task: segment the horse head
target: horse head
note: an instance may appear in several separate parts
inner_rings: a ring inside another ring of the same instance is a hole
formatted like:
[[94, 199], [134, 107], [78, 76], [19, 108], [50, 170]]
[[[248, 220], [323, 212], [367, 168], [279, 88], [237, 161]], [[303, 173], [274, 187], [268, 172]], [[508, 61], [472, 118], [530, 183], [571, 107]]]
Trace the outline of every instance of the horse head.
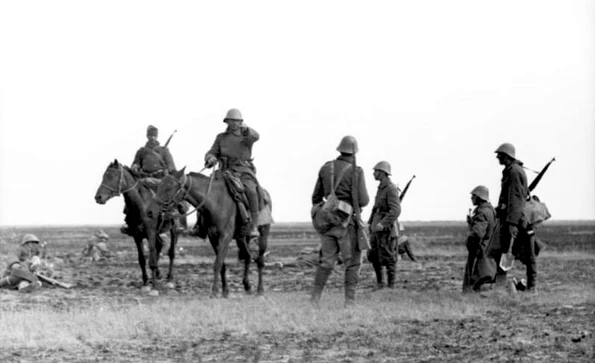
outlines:
[[163, 211], [167, 211], [173, 209], [178, 204], [184, 200], [185, 195], [183, 194], [184, 188], [184, 183], [186, 179], [185, 174], [185, 167], [180, 170], [165, 176], [161, 179], [156, 192], [148, 208], [148, 214], [151, 219]]
[[[95, 199], [96, 203], [103, 205], [110, 199], [126, 192], [130, 188], [126, 189], [129, 183], [125, 177], [125, 172], [127, 169], [123, 164], [119, 163], [116, 158], [112, 163], [110, 163], [103, 174], [102, 181], [96, 192]], [[126, 174], [130, 174], [127, 171]]]

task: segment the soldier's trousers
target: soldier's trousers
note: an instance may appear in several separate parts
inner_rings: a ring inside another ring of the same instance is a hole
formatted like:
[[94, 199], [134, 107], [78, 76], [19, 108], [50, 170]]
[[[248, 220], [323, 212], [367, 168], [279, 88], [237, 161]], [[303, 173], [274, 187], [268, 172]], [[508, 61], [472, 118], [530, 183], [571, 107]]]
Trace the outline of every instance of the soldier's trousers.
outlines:
[[251, 175], [246, 173], [241, 174], [241, 180], [245, 188], [245, 192], [248, 199], [249, 207], [251, 216], [255, 224], [259, 210], [259, 201], [257, 187], [257, 183]]
[[313, 294], [313, 299], [319, 298], [327, 279], [337, 262], [340, 254], [342, 254], [345, 268], [345, 297], [346, 301], [355, 301], [355, 292], [359, 279], [359, 272], [361, 265], [361, 252], [357, 247], [357, 235], [354, 225], [349, 224], [346, 232], [344, 236], [339, 238], [322, 234], [320, 235], [321, 243], [321, 250], [320, 263], [317, 268], [317, 274]]
[[[535, 239], [534, 234], [524, 229], [519, 228], [519, 230], [513, 246], [513, 253], [516, 255], [520, 255], [520, 260], [526, 266], [527, 288], [531, 289], [535, 287], [537, 276], [537, 268], [535, 248]], [[500, 250], [495, 257], [498, 266], [495, 278], [495, 282], [498, 286], [504, 284], [506, 281], [507, 272], [502, 270], [499, 266], [502, 254], [506, 254], [509, 248], [511, 240], [511, 236], [509, 230], [509, 224], [502, 221], [500, 231]]]
[[376, 275], [378, 284], [383, 283], [382, 266], [386, 267], [387, 273], [388, 284], [393, 285], [396, 272], [396, 263], [397, 259], [396, 246], [396, 239], [390, 237], [391, 231], [373, 232], [370, 243], [372, 247], [368, 253], [368, 259], [373, 265]]

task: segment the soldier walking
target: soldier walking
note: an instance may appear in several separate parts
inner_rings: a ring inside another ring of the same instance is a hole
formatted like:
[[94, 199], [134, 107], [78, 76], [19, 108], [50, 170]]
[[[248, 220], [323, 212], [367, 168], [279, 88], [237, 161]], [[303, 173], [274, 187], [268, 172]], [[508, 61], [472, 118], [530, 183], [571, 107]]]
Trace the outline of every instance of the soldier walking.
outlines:
[[[527, 178], [521, 162], [517, 160], [514, 146], [509, 143], [504, 143], [495, 150], [499, 164], [504, 166], [501, 183], [501, 192], [496, 210], [500, 223], [500, 245], [494, 249], [494, 255], [499, 265], [502, 254], [507, 252], [512, 242], [513, 248], [518, 247], [524, 255], [521, 259], [526, 262], [527, 276], [527, 289], [531, 292], [535, 291], [536, 275], [536, 267], [535, 246], [532, 229], [528, 228], [528, 224], [523, 212], [528, 194]], [[500, 287], [506, 284], [507, 272], [498, 267], [495, 279], [495, 284]]]
[[390, 180], [391, 170], [391, 165], [386, 161], [380, 161], [374, 167], [374, 177], [379, 183], [374, 205], [368, 222], [371, 234], [371, 248], [368, 252], [368, 260], [372, 263], [376, 276], [378, 290], [384, 288], [383, 266], [386, 268], [387, 278], [387, 286], [393, 289], [395, 280], [397, 255], [397, 246], [396, 244], [398, 235], [397, 220], [401, 212], [401, 208], [398, 187]]
[[479, 291], [482, 283], [488, 281], [482, 281], [481, 276], [488, 276], [493, 277], [494, 271], [476, 271], [482, 269], [484, 265], [478, 263], [481, 259], [486, 257], [486, 251], [490, 240], [494, 232], [496, 217], [495, 211], [489, 200], [489, 191], [487, 187], [480, 185], [471, 190], [471, 199], [472, 203], [475, 207], [472, 214], [467, 216], [467, 220], [469, 231], [466, 243], [468, 254], [463, 280], [463, 293], [474, 291]]
[[311, 297], [311, 301], [316, 304], [318, 303], [325, 285], [341, 253], [345, 267], [345, 280], [344, 284], [345, 304], [350, 305], [355, 303], [356, 288], [359, 280], [359, 271], [361, 264], [361, 252], [358, 247], [355, 216], [356, 212], [353, 208], [355, 195], [361, 209], [369, 203], [369, 196], [365, 186], [365, 181], [362, 167], [355, 167], [355, 156], [358, 151], [357, 140], [352, 136], [344, 136], [336, 150], [340, 152], [339, 157], [324, 164], [319, 171], [312, 198], [312, 204], [315, 206], [328, 199], [332, 192], [339, 201], [345, 203], [352, 209], [351, 213], [347, 214], [345, 222], [333, 227], [325, 233], [320, 234], [321, 244], [321, 252], [320, 261], [317, 267]]
[[242, 114], [238, 109], [232, 108], [227, 113], [222, 122], [227, 123], [227, 128], [225, 132], [218, 134], [211, 148], [205, 155], [205, 166], [209, 168], [214, 166], [219, 162], [222, 170], [229, 170], [240, 175], [240, 178], [245, 187], [245, 191], [248, 201], [250, 211], [252, 228], [251, 227], [250, 237], [259, 237], [257, 225], [259, 210], [258, 183], [252, 157], [252, 149], [253, 145], [260, 137], [258, 132], [244, 124]]

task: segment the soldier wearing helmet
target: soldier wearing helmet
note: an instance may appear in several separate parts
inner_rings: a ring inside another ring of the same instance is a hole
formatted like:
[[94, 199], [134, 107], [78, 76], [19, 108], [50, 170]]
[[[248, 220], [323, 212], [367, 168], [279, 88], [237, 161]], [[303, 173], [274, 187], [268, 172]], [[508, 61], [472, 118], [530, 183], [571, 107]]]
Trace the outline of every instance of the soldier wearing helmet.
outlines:
[[466, 243], [468, 254], [463, 280], [463, 293], [474, 291], [478, 291], [483, 283], [490, 282], [495, 274], [495, 270], [490, 270], [489, 267], [495, 267], [495, 261], [491, 264], [480, 264], [477, 262], [483, 258], [489, 258], [487, 255], [487, 248], [494, 232], [496, 220], [496, 213], [489, 201], [489, 191], [487, 187], [480, 185], [471, 190], [471, 200], [475, 208], [471, 214], [467, 216], [468, 229], [469, 231]]
[[[514, 248], [529, 242], [532, 251], [533, 240], [528, 233], [527, 224], [523, 211], [528, 194], [527, 177], [523, 168], [523, 163], [517, 160], [515, 147], [509, 143], [504, 143], [495, 150], [499, 164], [504, 166], [502, 173], [501, 186], [501, 190], [496, 210], [500, 223], [500, 239], [496, 245], [490, 247], [499, 265], [501, 256], [508, 251], [511, 242]], [[528, 290], [534, 291], [536, 273], [535, 254], [531, 252], [527, 259], [527, 274]], [[495, 279], [496, 286], [501, 287], [506, 285], [507, 277], [507, 272], [498, 267]]]
[[33, 234], [25, 234], [22, 239], [18, 249], [18, 255], [20, 262], [24, 261], [29, 260], [35, 256], [39, 256], [38, 258], [45, 257], [46, 249], [46, 242], [41, 241]]
[[242, 114], [238, 109], [232, 108], [227, 113], [222, 122], [227, 123], [227, 128], [225, 132], [218, 134], [211, 148], [205, 155], [205, 166], [210, 168], [219, 163], [222, 170], [229, 170], [240, 175], [240, 179], [244, 185], [250, 211], [252, 228], [251, 227], [250, 237], [258, 237], [257, 223], [259, 211], [259, 206], [258, 183], [252, 157], [252, 149], [253, 145], [260, 137], [258, 132], [244, 124]]
[[386, 267], [387, 279], [387, 286], [393, 289], [395, 280], [397, 255], [397, 248], [396, 244], [398, 235], [397, 220], [401, 212], [401, 208], [398, 187], [390, 180], [391, 170], [391, 165], [386, 161], [380, 161], [373, 168], [374, 172], [373, 176], [379, 183], [374, 205], [368, 222], [371, 234], [371, 248], [368, 252], [367, 258], [373, 265], [377, 281], [377, 289], [384, 288], [383, 267]]
[[85, 257], [89, 257], [91, 261], [96, 261], [107, 258], [111, 257], [111, 254], [108, 248], [107, 243], [109, 236], [101, 229], [96, 231], [88, 241], [87, 246], [83, 249], [82, 254]]
[[321, 245], [321, 253], [320, 262], [317, 267], [311, 298], [312, 303], [318, 303], [325, 285], [341, 253], [345, 269], [345, 304], [349, 305], [355, 302], [355, 292], [359, 278], [359, 271], [361, 264], [361, 253], [357, 245], [357, 235], [354, 218], [356, 212], [353, 208], [354, 202], [353, 195], [357, 196], [360, 208], [366, 206], [369, 202], [369, 196], [365, 184], [363, 169], [355, 166], [355, 157], [358, 150], [357, 140], [352, 136], [344, 136], [336, 150], [341, 154], [337, 159], [327, 162], [320, 168], [312, 196], [312, 204], [316, 206], [322, 204], [333, 194], [338, 202], [345, 206], [337, 215], [339, 219], [337, 224], [324, 233], [320, 233]]

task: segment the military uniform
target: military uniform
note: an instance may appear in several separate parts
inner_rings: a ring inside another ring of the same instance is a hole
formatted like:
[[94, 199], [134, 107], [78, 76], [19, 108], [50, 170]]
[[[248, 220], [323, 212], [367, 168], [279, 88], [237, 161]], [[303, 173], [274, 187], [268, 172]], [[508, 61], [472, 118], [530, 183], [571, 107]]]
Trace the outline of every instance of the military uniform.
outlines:
[[[205, 156], [205, 161], [207, 166], [212, 166], [213, 160], [217, 160], [223, 170], [230, 170], [239, 174], [245, 189], [248, 200], [251, 217], [254, 231], [258, 218], [259, 207], [258, 186], [258, 182], [256, 176], [256, 170], [252, 162], [252, 148], [254, 143], [259, 140], [260, 136], [256, 130], [246, 126], [241, 126], [238, 131], [233, 131], [229, 126], [225, 132], [218, 134], [212, 146]], [[224, 122], [229, 120], [244, 121], [239, 111], [231, 108], [228, 112]]]
[[383, 229], [371, 232], [371, 250], [368, 251], [368, 259], [373, 265], [379, 286], [383, 285], [383, 277], [382, 266], [386, 267], [388, 287], [393, 287], [396, 273], [396, 239], [398, 232], [396, 225], [401, 209], [399, 195], [399, 191], [396, 185], [392, 183], [388, 176], [380, 181], [375, 199], [375, 203], [370, 216], [368, 223], [371, 227], [381, 225]]
[[[354, 219], [355, 211], [353, 215], [348, 217], [349, 221], [347, 225], [334, 227], [329, 231], [320, 235], [321, 243], [321, 257], [317, 268], [312, 295], [312, 302], [318, 302], [325, 285], [341, 253], [345, 267], [345, 302], [349, 304], [355, 302], [355, 291], [359, 278], [359, 271], [361, 264], [361, 252], [358, 248], [356, 227]], [[341, 170], [344, 170], [340, 183], [334, 187], [337, 199], [353, 206], [354, 202], [353, 196], [356, 192], [360, 208], [366, 206], [369, 202], [369, 196], [366, 189], [363, 171], [360, 167], [354, 168], [357, 143], [353, 137], [347, 136], [341, 142], [337, 150], [343, 154], [335, 160], [325, 163], [319, 171], [318, 176], [311, 199], [313, 205], [319, 204], [329, 197], [332, 191], [331, 184], [335, 185]], [[353, 183], [357, 177], [358, 190], [353, 191]], [[334, 181], [330, 180], [334, 174]]]
[[[469, 234], [467, 238], [466, 245], [468, 251], [468, 255], [463, 280], [463, 292], [469, 292], [473, 290], [478, 291], [480, 287], [480, 281], [477, 280], [476, 271], [478, 261], [485, 256], [488, 245], [494, 231], [496, 220], [495, 211], [490, 202], [481, 200], [475, 208], [472, 215], [468, 220]], [[480, 275], [485, 275], [485, 273], [480, 273]]]
[[159, 179], [166, 175], [177, 171], [171, 154], [168, 148], [160, 146], [160, 143], [156, 140], [149, 140], [143, 147], [139, 148], [135, 155], [134, 160], [132, 165], [138, 165], [139, 168], [143, 176], [159, 178]]

